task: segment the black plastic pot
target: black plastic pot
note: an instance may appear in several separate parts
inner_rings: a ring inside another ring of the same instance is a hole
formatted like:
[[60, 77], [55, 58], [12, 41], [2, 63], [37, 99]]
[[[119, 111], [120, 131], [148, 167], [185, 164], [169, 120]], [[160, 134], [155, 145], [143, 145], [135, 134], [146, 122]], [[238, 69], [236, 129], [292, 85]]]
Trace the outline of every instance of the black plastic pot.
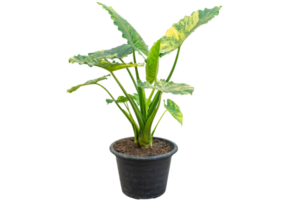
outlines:
[[172, 155], [176, 153], [178, 149], [177, 145], [173, 142], [162, 138], [153, 137], [159, 140], [164, 141], [170, 144], [174, 147], [172, 151], [166, 154], [162, 155], [146, 157], [142, 157], [130, 156], [116, 152], [113, 147], [115, 142], [110, 145], [110, 150], [116, 157], [118, 168], [121, 185], [123, 193], [128, 196], [137, 199], [146, 199], [155, 198], [160, 196], [164, 193], [166, 189], [169, 171], [171, 159]]

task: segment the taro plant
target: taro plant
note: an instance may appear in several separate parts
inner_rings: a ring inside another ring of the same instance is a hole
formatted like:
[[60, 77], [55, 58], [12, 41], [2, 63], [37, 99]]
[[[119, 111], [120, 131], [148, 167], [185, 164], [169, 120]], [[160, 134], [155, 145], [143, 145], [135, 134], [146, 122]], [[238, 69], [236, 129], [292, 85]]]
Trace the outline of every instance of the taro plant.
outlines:
[[[182, 125], [183, 116], [177, 104], [173, 101], [169, 99], [164, 103], [165, 111], [162, 115], [154, 128], [152, 125], [161, 103], [163, 93], [168, 93], [184, 95], [193, 93], [194, 88], [184, 83], [177, 83], [170, 81], [176, 65], [179, 55], [181, 46], [187, 37], [200, 26], [207, 23], [217, 15], [221, 7], [216, 7], [209, 9], [200, 10], [193, 12], [190, 16], [186, 16], [177, 23], [173, 24], [171, 28], [166, 31], [165, 35], [154, 43], [150, 50], [142, 38], [134, 28], [111, 7], [108, 7], [102, 3], [98, 3], [110, 14], [114, 23], [122, 33], [123, 38], [127, 39], [127, 43], [109, 50], [104, 50], [90, 53], [86, 56], [78, 55], [69, 59], [70, 63], [86, 64], [91, 67], [94, 66], [107, 70], [110, 74], [73, 87], [67, 91], [71, 93], [75, 91], [82, 86], [95, 84], [101, 87], [107, 92], [111, 99], [106, 99], [106, 103], [115, 103], [131, 124], [134, 132], [134, 140], [135, 144], [146, 148], [152, 145], [152, 138], [158, 125], [166, 111], [169, 111], [174, 118]], [[176, 57], [170, 72], [167, 78], [158, 80], [157, 77], [159, 69], [159, 60], [164, 56], [175, 50], [177, 51]], [[116, 76], [114, 72], [122, 69], [126, 69], [134, 85], [136, 92], [132, 94], [128, 93]], [[114, 98], [110, 92], [102, 85], [98, 83], [111, 75], [121, 89], [124, 95]], [[145, 66], [146, 73], [145, 82], [139, 75], [139, 67]], [[124, 63], [123, 58], [133, 53], [133, 63]], [[145, 63], [136, 63], [136, 52], [143, 57]], [[152, 89], [150, 95], [146, 97], [145, 89]], [[135, 72], [135, 79], [132, 74], [129, 68], [134, 68]]]

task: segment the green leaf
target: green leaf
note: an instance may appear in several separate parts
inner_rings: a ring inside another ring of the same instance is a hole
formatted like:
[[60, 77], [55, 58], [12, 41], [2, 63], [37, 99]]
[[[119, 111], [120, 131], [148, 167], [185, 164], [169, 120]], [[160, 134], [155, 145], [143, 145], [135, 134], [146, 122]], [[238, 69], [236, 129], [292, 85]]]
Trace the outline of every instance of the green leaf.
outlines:
[[90, 80], [88, 81], [83, 84], [78, 85], [71, 88], [66, 91], [70, 93], [71, 93], [75, 91], [82, 86], [90, 85], [94, 84], [98, 84], [96, 83], [102, 80], [106, 80], [108, 78], [105, 78], [111, 75], [109, 74], [107, 75], [96, 79]]
[[100, 61], [99, 63], [94, 66], [97, 66], [103, 68], [111, 72], [114, 71], [130, 67], [140, 67], [144, 65], [144, 63], [138, 63], [132, 64], [134, 63], [125, 64], [127, 63], [122, 63], [114, 62], [112, 63], [108, 61]]
[[148, 55], [148, 47], [145, 43], [142, 38], [134, 28], [123, 18], [111, 7], [107, 7], [107, 6], [103, 4], [98, 2], [99, 5], [102, 5], [103, 8], [108, 11], [111, 16], [111, 19], [114, 20], [114, 23], [117, 27], [118, 25], [118, 30], [122, 32], [122, 37], [126, 39], [127, 39], [129, 45], [131, 45], [136, 51], [140, 51], [144, 53], [146, 55]]
[[[164, 104], [164, 106], [171, 114], [182, 126], [183, 119], [183, 115], [181, 111], [180, 110], [180, 109], [176, 103], [169, 99], [167, 99], [167, 103], [168, 104]], [[165, 103], [165, 101], [163, 102]]]
[[160, 46], [161, 40], [158, 40], [152, 47], [150, 50], [147, 60], [146, 65], [146, 80], [152, 84], [156, 79], [158, 73], [159, 67], [159, 60]]
[[67, 58], [67, 63], [71, 66], [75, 64], [79, 66], [81, 66], [85, 65], [90, 68], [92, 68], [98, 63], [102, 60], [108, 60], [121, 59], [128, 58], [132, 52], [132, 48], [129, 44], [123, 43], [116, 46], [112, 47], [108, 49], [101, 49], [94, 51], [85, 53], [87, 54], [80, 54], [82, 53], [75, 54]]
[[[106, 98], [103, 99], [105, 106], [108, 106], [112, 104], [117, 103], [122, 104], [126, 102], [129, 102], [125, 95], [118, 95], [117, 94], [116, 99]], [[139, 94], [135, 92], [130, 92], [129, 94], [132, 99], [136, 102], [137, 106], [140, 106], [139, 98]]]
[[186, 16], [177, 23], [173, 24], [172, 26], [161, 39], [160, 54], [161, 58], [164, 55], [169, 53], [178, 48], [191, 33], [200, 26], [207, 23], [212, 19], [219, 14], [219, 10], [221, 9], [221, 5], [220, 7], [215, 6], [217, 7], [215, 7], [211, 9], [204, 9], [204, 11], [200, 10], [193, 12], [190, 16]]
[[72, 56], [67, 59], [67, 63], [71, 66], [75, 64], [79, 66], [81, 66], [85, 65], [90, 68], [96, 67], [108, 72], [116, 72], [121, 70], [125, 70], [127, 68], [132, 68], [137, 67], [141, 68], [145, 67], [146, 62], [140, 62], [134, 63], [126, 62], [124, 58], [128, 57], [130, 55], [132, 48], [128, 48], [128, 44], [123, 43], [123, 44], [113, 47], [109, 49], [103, 49], [92, 52], [88, 52], [85, 56], [85, 54], [77, 54]]
[[156, 80], [156, 86], [151, 85], [149, 82], [140, 82], [142, 81], [138, 80], [138, 87], [145, 88], [150, 88], [167, 93], [178, 94], [184, 95], [185, 94], [192, 94], [194, 90], [194, 88], [186, 84], [182, 83], [167, 82], [165, 80], [161, 79], [160, 81], [158, 80]]

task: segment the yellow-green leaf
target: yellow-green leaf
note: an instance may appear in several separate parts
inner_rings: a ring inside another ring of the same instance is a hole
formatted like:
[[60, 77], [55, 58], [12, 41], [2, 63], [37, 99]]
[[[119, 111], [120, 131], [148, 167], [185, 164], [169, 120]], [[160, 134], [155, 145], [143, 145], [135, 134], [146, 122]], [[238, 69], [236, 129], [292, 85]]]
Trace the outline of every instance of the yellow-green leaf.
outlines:
[[100, 61], [98, 64], [94, 65], [105, 69], [111, 72], [114, 71], [130, 67], [141, 67], [145, 64], [143, 63], [128, 63], [130, 64], [122, 63], [114, 62], [112, 63], [108, 61], [102, 61], [104, 60]]
[[190, 16], [186, 16], [177, 23], [173, 24], [172, 26], [161, 39], [160, 54], [160, 56], [162, 56], [169, 53], [178, 48], [191, 33], [197, 28], [202, 25], [207, 23], [217, 15], [218, 15], [221, 8], [216, 6], [215, 8], [209, 9], [199, 10], [195, 12], [193, 12]]
[[146, 63], [146, 80], [152, 84], [156, 79], [158, 73], [159, 67], [159, 62], [160, 44], [161, 40], [158, 40], [151, 48], [149, 52], [149, 54]]
[[131, 46], [127, 44], [123, 44], [123, 45], [113, 48], [109, 50], [103, 50], [87, 54], [90, 56], [101, 60], [106, 59], [122, 58], [127, 56], [132, 53], [132, 48]]
[[123, 96], [120, 96], [116, 99], [118, 100], [106, 99], [107, 104], [109, 104], [115, 102], [120, 103], [124, 103], [128, 101], [128, 99], [127, 98]]
[[83, 86], [95, 84], [102, 80], [106, 80], [109, 75], [110, 77], [110, 74], [107, 75], [96, 79], [90, 80], [84, 83], [73, 87], [67, 90], [67, 92], [71, 93], [75, 91], [79, 88]]
[[183, 116], [182, 112], [181, 112], [179, 107], [176, 103], [169, 99], [167, 99], [167, 103], [166, 105], [164, 100], [164, 106], [177, 121], [182, 125], [183, 120]]

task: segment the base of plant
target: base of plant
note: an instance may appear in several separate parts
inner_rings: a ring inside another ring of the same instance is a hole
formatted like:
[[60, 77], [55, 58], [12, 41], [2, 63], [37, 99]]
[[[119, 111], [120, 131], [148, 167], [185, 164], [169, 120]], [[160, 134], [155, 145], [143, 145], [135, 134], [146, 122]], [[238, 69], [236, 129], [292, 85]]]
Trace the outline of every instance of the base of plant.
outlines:
[[143, 146], [142, 147], [137, 144], [134, 143], [134, 139], [132, 138], [128, 138], [117, 141], [114, 145], [114, 149], [116, 152], [121, 153], [126, 155], [143, 157], [152, 156], [162, 155], [172, 151], [173, 150], [173, 146], [168, 143], [167, 142], [156, 139], [153, 140], [152, 146], [147, 147]]

